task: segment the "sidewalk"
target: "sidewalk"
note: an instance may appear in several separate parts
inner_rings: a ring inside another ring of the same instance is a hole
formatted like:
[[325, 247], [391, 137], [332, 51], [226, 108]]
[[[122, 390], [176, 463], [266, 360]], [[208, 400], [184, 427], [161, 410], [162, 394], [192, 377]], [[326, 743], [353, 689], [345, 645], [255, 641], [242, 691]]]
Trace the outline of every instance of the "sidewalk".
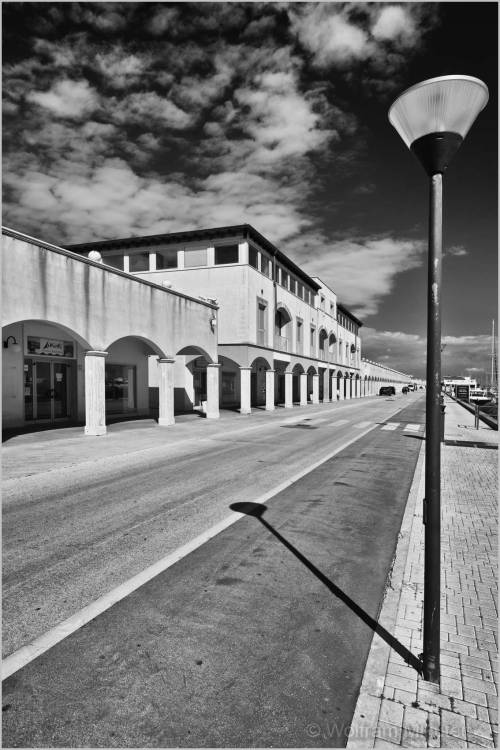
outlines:
[[[441, 660], [440, 686], [427, 682], [375, 633], [373, 639], [347, 745], [348, 749], [411, 747], [495, 747], [498, 739], [497, 584], [497, 491], [498, 433], [481, 424], [478, 430], [474, 429], [474, 416], [450, 399], [446, 399], [446, 421], [441, 470], [442, 493]], [[424, 528], [422, 521], [422, 500], [424, 496], [424, 450], [422, 446], [401, 530], [390, 582], [383, 601], [379, 622], [417, 657], [422, 651]]]

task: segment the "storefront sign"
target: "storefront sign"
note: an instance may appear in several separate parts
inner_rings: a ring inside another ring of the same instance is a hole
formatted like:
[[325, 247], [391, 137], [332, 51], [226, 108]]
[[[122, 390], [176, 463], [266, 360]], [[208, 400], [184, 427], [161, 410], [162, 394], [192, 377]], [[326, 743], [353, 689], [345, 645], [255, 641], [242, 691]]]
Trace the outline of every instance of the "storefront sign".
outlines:
[[37, 355], [63, 357], [74, 357], [74, 346], [73, 342], [39, 337], [28, 337], [27, 344], [28, 353], [32, 355]]

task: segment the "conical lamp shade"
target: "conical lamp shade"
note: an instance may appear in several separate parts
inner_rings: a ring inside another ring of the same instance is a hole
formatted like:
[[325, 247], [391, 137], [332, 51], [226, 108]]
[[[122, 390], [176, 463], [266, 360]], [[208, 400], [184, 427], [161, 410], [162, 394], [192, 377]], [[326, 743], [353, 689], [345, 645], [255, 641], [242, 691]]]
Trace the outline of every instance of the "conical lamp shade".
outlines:
[[469, 76], [453, 75], [429, 79], [413, 86], [400, 95], [389, 110], [389, 120], [409, 148], [418, 139], [432, 133], [455, 133], [464, 138], [481, 110], [485, 107], [489, 96], [487, 87], [481, 80]]

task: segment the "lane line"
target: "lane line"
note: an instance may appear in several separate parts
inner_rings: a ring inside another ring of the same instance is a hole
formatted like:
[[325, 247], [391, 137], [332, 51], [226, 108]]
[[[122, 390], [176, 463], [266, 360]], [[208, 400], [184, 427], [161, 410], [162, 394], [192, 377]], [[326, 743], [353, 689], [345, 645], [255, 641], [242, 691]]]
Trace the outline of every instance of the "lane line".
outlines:
[[[6, 657], [2, 662], [2, 680], [4, 680], [95, 618], [189, 554], [232, 525], [245, 515], [234, 511], [227, 517], [155, 563], [80, 610], [39, 637]], [[253, 502], [263, 503], [269, 500], [314, 470], [372, 430], [377, 425], [372, 425], [354, 436], [320, 459], [254, 500]]]

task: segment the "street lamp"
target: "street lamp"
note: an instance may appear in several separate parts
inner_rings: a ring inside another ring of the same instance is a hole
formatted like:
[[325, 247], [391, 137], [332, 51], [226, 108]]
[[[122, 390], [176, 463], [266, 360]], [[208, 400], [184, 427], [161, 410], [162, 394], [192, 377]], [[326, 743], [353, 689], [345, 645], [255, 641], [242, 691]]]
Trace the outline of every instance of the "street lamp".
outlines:
[[427, 365], [426, 414], [425, 489], [424, 508], [425, 542], [424, 603], [423, 675], [426, 680], [439, 684], [440, 670], [440, 400], [441, 378], [441, 271], [442, 245], [442, 176], [476, 118], [488, 101], [488, 87], [477, 78], [460, 75], [449, 75], [426, 80], [411, 87], [398, 97], [389, 110], [389, 119], [407, 146], [420, 161], [430, 178], [429, 231], [427, 310]]

